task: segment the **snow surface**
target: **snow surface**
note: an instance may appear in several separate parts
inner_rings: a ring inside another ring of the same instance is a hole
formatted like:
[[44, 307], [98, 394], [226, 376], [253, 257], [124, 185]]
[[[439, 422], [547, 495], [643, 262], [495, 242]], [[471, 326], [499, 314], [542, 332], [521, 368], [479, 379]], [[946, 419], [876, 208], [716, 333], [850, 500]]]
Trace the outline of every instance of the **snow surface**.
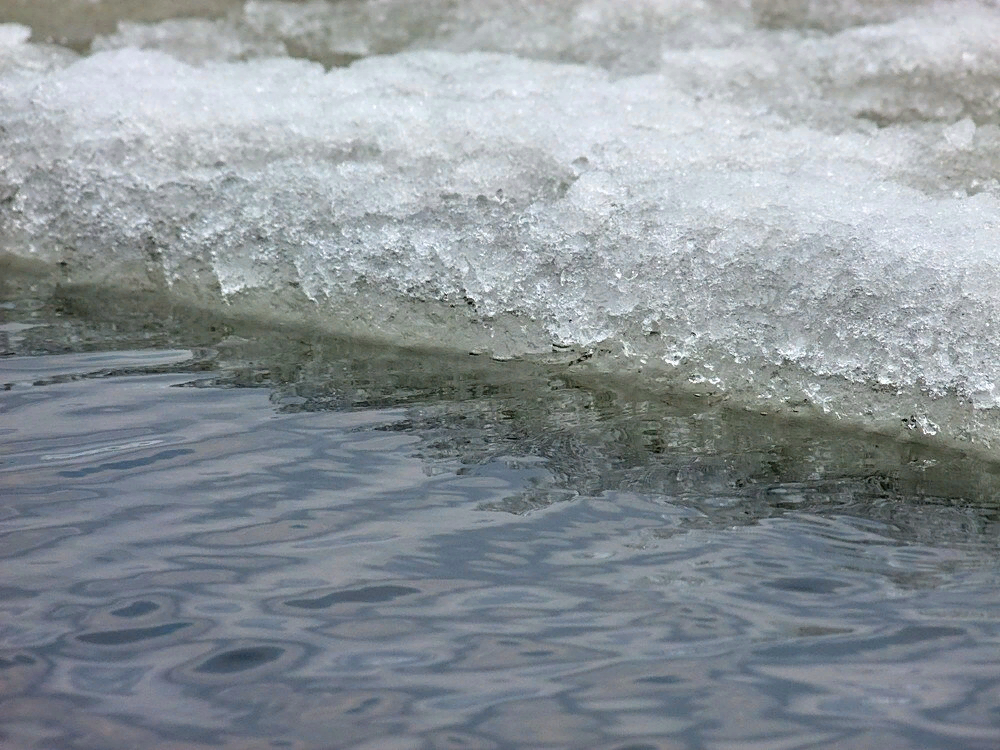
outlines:
[[[42, 260], [70, 281], [152, 286], [203, 304], [224, 304], [266, 315], [316, 320], [341, 331], [400, 343], [451, 346], [509, 356], [563, 349], [608, 351], [603, 367], [646, 370], [763, 400], [812, 403], [849, 417], [895, 406], [877, 393], [900, 397], [910, 425], [928, 434], [968, 406], [991, 410], [1000, 404], [1000, 6], [995, 2], [689, 1], [393, 0], [290, 3], [252, 0], [223, 18], [120, 24], [117, 33], [94, 38], [89, 56], [29, 42], [26, 27], [0, 25], [0, 252]], [[965, 427], [978, 440], [991, 430]]]

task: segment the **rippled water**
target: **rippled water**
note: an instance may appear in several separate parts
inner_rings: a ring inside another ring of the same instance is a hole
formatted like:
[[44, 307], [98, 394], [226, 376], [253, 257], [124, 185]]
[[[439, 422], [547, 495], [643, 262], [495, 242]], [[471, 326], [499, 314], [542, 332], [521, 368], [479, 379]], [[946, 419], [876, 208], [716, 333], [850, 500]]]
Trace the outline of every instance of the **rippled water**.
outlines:
[[80, 315], [93, 296], [67, 297], [19, 290], [0, 311], [0, 643], [0, 743], [6, 748], [728, 748], [992, 748], [1000, 744], [1000, 589], [996, 468], [973, 459], [807, 420], [783, 421], [692, 398], [648, 393], [577, 369], [369, 348], [305, 331], [271, 331], [178, 309]]

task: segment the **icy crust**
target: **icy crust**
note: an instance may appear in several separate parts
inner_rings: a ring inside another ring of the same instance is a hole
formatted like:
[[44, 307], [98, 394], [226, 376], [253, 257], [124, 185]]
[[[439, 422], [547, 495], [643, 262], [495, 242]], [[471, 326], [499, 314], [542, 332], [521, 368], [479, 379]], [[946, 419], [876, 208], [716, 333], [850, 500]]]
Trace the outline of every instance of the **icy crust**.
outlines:
[[[424, 0], [355, 0], [295, 2], [252, 0], [220, 20], [175, 20], [157, 24], [121, 22], [116, 33], [93, 39], [94, 51], [122, 48], [159, 49], [192, 64], [273, 56], [294, 56], [336, 67], [364, 57], [420, 49], [502, 52], [535, 59], [598, 65], [618, 75], [655, 72], [665, 66], [700, 95], [760, 96], [763, 92], [780, 108], [832, 98], [852, 115], [864, 114], [881, 125], [902, 120], [974, 118], [978, 122], [997, 121], [1000, 102], [996, 48], [1000, 25], [995, 2], [934, 3], [843, 0], [705, 0], [699, 3], [688, 0], [564, 0], [560, 2]], [[833, 35], [773, 33], [786, 28], [825, 30]]]
[[[49, 263], [69, 282], [151, 286], [203, 304], [224, 304], [266, 316], [312, 317], [337, 330], [407, 344], [442, 345], [509, 356], [565, 349], [609, 352], [602, 365], [645, 370], [760, 400], [804, 401], [850, 416], [905, 396], [907, 426], [931, 434], [957, 409], [998, 407], [1000, 335], [1000, 129], [996, 126], [1000, 15], [987, 4], [967, 3], [892, 13], [888, 22], [821, 33], [756, 28], [724, 47], [658, 48], [657, 72], [627, 77], [608, 65], [579, 66], [492, 53], [425, 51], [362, 59], [345, 69], [267, 54], [242, 63], [200, 59], [195, 67], [159, 51], [126, 48], [34, 65], [38, 49], [15, 30], [0, 35], [7, 66], [0, 72], [0, 239], [3, 251]], [[236, 37], [216, 22], [199, 22], [203, 38], [226, 50]], [[879, 398], [846, 400], [848, 382]], [[289, 35], [258, 38], [287, 46]], [[552, 42], [555, 60], [568, 42]], [[621, 34], [609, 26], [608, 45]]]
[[71, 51], [55, 45], [30, 45], [26, 44], [31, 35], [31, 29], [23, 25], [10, 23], [0, 23], [0, 76], [17, 71], [48, 72], [68, 64], [78, 56]]
[[[751, 15], [741, 0], [629, 0], [562, 0], [553, 3], [534, 0], [421, 0], [354, 0], [293, 2], [251, 0], [222, 19], [173, 21], [162, 25], [123, 21], [115, 34], [99, 36], [92, 43], [93, 50], [132, 47], [162, 49], [188, 62], [241, 59], [278, 54], [306, 58], [330, 66], [344, 65], [362, 57], [431, 48], [457, 52], [492, 51], [554, 61], [598, 64], [624, 73], [655, 69], [662, 47], [716, 46], [733, 41], [753, 23]], [[205, 43], [203, 32], [210, 25], [228, 44]]]
[[[643, 0], [629, 4], [613, 0], [569, 0], [557, 3], [492, 0], [457, 4], [452, 0], [431, 0], [416, 5], [408, 0], [377, 0], [297, 3], [253, 0], [223, 20], [184, 19], [152, 24], [121, 22], [116, 34], [96, 37], [91, 46], [95, 51], [125, 48], [157, 49], [191, 64], [289, 56], [318, 61], [328, 67], [344, 65], [364, 57], [418, 49], [503, 52], [542, 60], [599, 65], [616, 75], [661, 72], [696, 97], [726, 98], [829, 125], [845, 118], [865, 118], [880, 126], [901, 122], [973, 120], [977, 124], [1000, 124], [1000, 54], [1000, 12], [992, 3], [874, 3], [780, 0], [752, 3], [752, 13], [735, 1], [692, 3], [687, 0]], [[831, 30], [832, 34], [774, 32], [769, 26], [784, 27], [794, 24]]]

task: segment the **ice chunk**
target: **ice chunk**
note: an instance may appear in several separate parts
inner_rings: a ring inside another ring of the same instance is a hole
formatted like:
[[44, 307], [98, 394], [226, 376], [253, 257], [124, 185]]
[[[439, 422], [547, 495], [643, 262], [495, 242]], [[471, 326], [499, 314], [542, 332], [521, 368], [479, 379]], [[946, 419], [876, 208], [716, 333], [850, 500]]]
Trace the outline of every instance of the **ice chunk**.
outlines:
[[1000, 122], [1000, 46], [996, 41], [1000, 36], [1000, 11], [973, 3], [961, 5], [935, 6], [933, 12], [900, 20], [888, 25], [851, 30], [828, 45], [829, 52], [819, 58], [828, 68], [828, 91], [858, 114], [869, 118], [882, 125], [896, 122], [930, 120], [953, 122], [968, 117], [977, 122]]
[[882, 127], [893, 124], [926, 121], [956, 122], [968, 116], [978, 124], [1000, 121], [1000, 44], [1000, 11], [969, 2], [963, 5], [933, 6], [920, 13], [887, 24], [850, 28], [827, 37], [753, 32], [723, 49], [664, 50], [663, 69], [674, 81], [700, 96], [754, 102], [793, 117], [844, 128], [849, 118], [864, 118]]
[[174, 20], [161, 23], [121, 23], [116, 34], [96, 37], [93, 50], [133, 47], [162, 50], [190, 63], [282, 54], [318, 61], [328, 67], [341, 66], [367, 56], [430, 48], [454, 51], [495, 51], [548, 60], [595, 63], [621, 73], [655, 70], [663, 47], [688, 48], [695, 44], [718, 45], [734, 40], [750, 26], [750, 16], [739, 0], [709, 0], [697, 4], [681, 0], [641, 0], [624, 5], [616, 0], [567, 0], [560, 3], [489, 0], [456, 3], [452, 0], [427, 0], [418, 4], [407, 0], [359, 0], [284, 2], [277, 0], [252, 0], [220, 21]]
[[682, 0], [638, 0], [625, 4], [615, 0], [566, 0], [559, 3], [494, 0], [456, 3], [452, 0], [427, 0], [418, 4], [405, 0], [344, 0], [335, 3], [319, 0], [303, 3], [249, 0], [240, 21], [259, 35], [280, 38], [302, 55], [329, 64], [340, 64], [361, 57], [419, 48], [435, 48], [453, 51], [496, 51], [549, 60], [596, 63], [624, 73], [654, 69], [663, 45], [719, 44], [736, 36], [750, 20], [739, 0], [706, 0], [695, 4]]
[[120, 21], [153, 22], [179, 16], [217, 18], [242, 6], [245, 0], [0, 0], [0, 17], [33, 28], [33, 37], [36, 41], [56, 43], [78, 51], [86, 50], [95, 35], [111, 33]]
[[[1000, 10], [982, 3], [893, 7], [893, 20], [823, 33], [755, 28], [726, 4], [609, 3], [527, 3], [505, 11], [491, 1], [471, 2], [450, 18], [440, 3], [379, 21], [378, 11], [402, 7], [389, 1], [297, 4], [255, 3], [225, 22], [123, 28], [108, 50], [54, 69], [31, 70], [21, 64], [39, 49], [9, 31], [17, 71], [0, 72], [0, 120], [4, 141], [0, 195], [0, 250], [50, 263], [68, 281], [147, 285], [206, 304], [234, 305], [263, 314], [315, 319], [345, 332], [513, 355], [564, 347], [605, 350], [711, 387], [777, 400], [800, 398], [845, 414], [832, 382], [989, 408], [998, 405], [1000, 316], [995, 280], [1000, 274], [1000, 130], [996, 118]], [[238, 62], [272, 44], [297, 57], [360, 56], [348, 68], [268, 55]], [[905, 408], [940, 426], [948, 423], [923, 402]], [[701, 28], [683, 45], [670, 29]]]
[[34, 71], [48, 71], [66, 64], [76, 58], [75, 54], [64, 48], [51, 45], [27, 44], [31, 34], [31, 29], [23, 25], [10, 23], [0, 23], [0, 74], [15, 72], [19, 70]]
[[967, 150], [972, 146], [976, 131], [976, 125], [970, 118], [966, 118], [950, 126], [945, 128], [943, 132], [945, 139], [949, 145], [958, 150]]
[[251, 32], [224, 20], [179, 19], [155, 23], [120, 22], [116, 34], [96, 37], [90, 47], [94, 51], [127, 48], [152, 49], [166, 52], [178, 59], [193, 64], [200, 64], [211, 61], [237, 61], [255, 57], [288, 56], [285, 44], [278, 40], [258, 37]]
[[0, 24], [0, 48], [8, 48], [17, 47], [27, 42], [31, 35], [31, 28], [18, 24], [8, 23], [6, 24]]
[[906, 2], [896, 2], [881, 0], [752, 0], [751, 4], [755, 21], [766, 28], [819, 29], [830, 32], [842, 30], [847, 27], [888, 22], [911, 13], [914, 7], [929, 4], [929, 0], [910, 0]]

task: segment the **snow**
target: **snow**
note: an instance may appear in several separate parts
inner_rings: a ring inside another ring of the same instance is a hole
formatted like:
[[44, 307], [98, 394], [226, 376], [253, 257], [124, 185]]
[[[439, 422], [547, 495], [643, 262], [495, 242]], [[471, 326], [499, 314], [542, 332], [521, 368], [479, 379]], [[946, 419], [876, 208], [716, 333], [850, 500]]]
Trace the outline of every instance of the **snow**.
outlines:
[[88, 56], [29, 42], [24, 26], [0, 25], [0, 252], [41, 259], [74, 281], [161, 288], [180, 298], [321, 322], [340, 331], [401, 343], [451, 346], [509, 356], [566, 348], [607, 350], [621, 368], [649, 368], [763, 399], [835, 404], [842, 414], [861, 413], [871, 404], [823, 395], [838, 383], [909, 393], [989, 410], [998, 406], [1000, 325], [1000, 10], [995, 3], [740, 2], [397, 2], [284, 3], [255, 0], [221, 18], [121, 24], [117, 33], [95, 38]]

